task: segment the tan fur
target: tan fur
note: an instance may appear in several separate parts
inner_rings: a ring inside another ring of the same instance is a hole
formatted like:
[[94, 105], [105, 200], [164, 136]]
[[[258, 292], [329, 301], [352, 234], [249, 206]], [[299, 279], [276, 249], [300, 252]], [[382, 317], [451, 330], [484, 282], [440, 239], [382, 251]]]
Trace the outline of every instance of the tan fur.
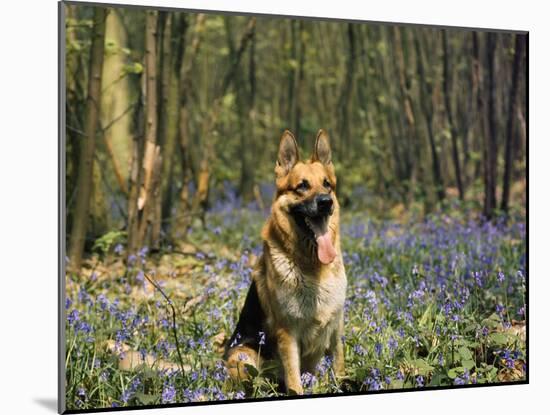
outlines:
[[[346, 289], [346, 277], [340, 245], [339, 222], [339, 207], [335, 192], [336, 178], [327, 139], [321, 141], [328, 149], [328, 160], [325, 147], [322, 155], [317, 154], [321, 134], [327, 134], [321, 131], [318, 136], [315, 153], [311, 160], [303, 162], [297, 161], [291, 166], [278, 163], [275, 170], [277, 191], [270, 215], [262, 230], [263, 252], [253, 273], [260, 303], [266, 315], [267, 330], [276, 339], [277, 349], [284, 372], [284, 379], [289, 393], [303, 394], [300, 378], [302, 371], [314, 372], [316, 365], [326, 352], [333, 354], [335, 374], [340, 377], [344, 375], [344, 357], [342, 339], [344, 326], [343, 311]], [[325, 178], [330, 182], [334, 209], [328, 223], [330, 236], [337, 253], [335, 260], [329, 265], [322, 264], [317, 257], [315, 243], [304, 235], [294, 222], [289, 212], [289, 207], [318, 193], [326, 193]], [[295, 188], [304, 178], [311, 184], [308, 192], [296, 192]], [[230, 356], [234, 361], [236, 352], [232, 350]], [[283, 147], [284, 134], [280, 151], [287, 151]]]
[[236, 382], [241, 382], [250, 380], [250, 375], [246, 367], [248, 365], [258, 368], [261, 364], [261, 360], [257, 352], [249, 347], [243, 346], [239, 346], [232, 349], [232, 353], [228, 357], [226, 364], [230, 378]]

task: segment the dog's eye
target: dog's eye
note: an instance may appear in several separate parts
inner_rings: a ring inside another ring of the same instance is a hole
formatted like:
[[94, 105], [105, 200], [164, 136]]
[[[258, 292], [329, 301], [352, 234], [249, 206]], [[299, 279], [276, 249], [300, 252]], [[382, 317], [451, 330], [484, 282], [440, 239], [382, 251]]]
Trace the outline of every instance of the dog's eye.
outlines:
[[323, 186], [328, 189], [332, 188], [331, 187], [331, 183], [325, 178], [323, 182]]
[[308, 181], [304, 179], [296, 186], [296, 190], [301, 191], [305, 191], [309, 189], [310, 187], [309, 183]]

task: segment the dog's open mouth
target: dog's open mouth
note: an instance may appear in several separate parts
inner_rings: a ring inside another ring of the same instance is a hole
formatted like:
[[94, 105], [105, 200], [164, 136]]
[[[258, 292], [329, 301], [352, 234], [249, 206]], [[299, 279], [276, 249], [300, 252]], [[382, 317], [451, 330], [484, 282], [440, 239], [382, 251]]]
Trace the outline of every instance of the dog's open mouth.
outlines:
[[315, 217], [304, 215], [297, 215], [297, 221], [310, 235], [316, 244], [317, 256], [320, 262], [327, 265], [333, 262], [336, 256], [336, 251], [333, 244], [329, 230], [328, 225], [330, 215], [315, 216]]
[[306, 225], [313, 233], [317, 246], [317, 255], [320, 262], [326, 265], [332, 263], [336, 256], [336, 251], [333, 245], [328, 227], [328, 223], [329, 215], [312, 218], [306, 216], [304, 219]]

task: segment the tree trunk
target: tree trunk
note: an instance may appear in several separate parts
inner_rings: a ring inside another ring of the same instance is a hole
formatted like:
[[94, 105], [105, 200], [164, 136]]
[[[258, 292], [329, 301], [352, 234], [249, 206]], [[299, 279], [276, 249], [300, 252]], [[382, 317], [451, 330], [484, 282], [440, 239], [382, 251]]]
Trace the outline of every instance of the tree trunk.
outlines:
[[[247, 202], [254, 199], [254, 180], [251, 159], [254, 153], [253, 148], [254, 142], [253, 138], [254, 106], [256, 84], [255, 71], [255, 35], [253, 32], [249, 51], [248, 80], [248, 86], [241, 70], [237, 72], [235, 81], [236, 87], [236, 105], [237, 109], [241, 151], [240, 159], [241, 163], [240, 182], [239, 188], [242, 199]], [[232, 19], [228, 18], [225, 21], [229, 51], [231, 60], [235, 58], [236, 51], [233, 39]]]
[[401, 30], [398, 26], [394, 26], [394, 42], [401, 98], [406, 124], [408, 150], [406, 154], [409, 166], [408, 177], [409, 181], [408, 186], [408, 202], [410, 203], [414, 197], [414, 193], [418, 191], [417, 187], [418, 175], [418, 167], [421, 157], [420, 149], [421, 145], [418, 139], [417, 128], [414, 113], [414, 107], [410, 89], [411, 87], [411, 81], [406, 70], [405, 60], [403, 50], [403, 40], [401, 34]]
[[90, 52], [89, 74], [88, 91], [86, 105], [85, 138], [85, 143], [81, 145], [77, 184], [77, 199], [70, 241], [69, 254], [72, 268], [76, 271], [80, 270], [88, 222], [92, 184], [96, 134], [97, 130], [100, 111], [102, 76], [105, 40], [105, 22], [107, 14], [107, 9], [98, 7], [94, 9], [92, 40]]
[[206, 119], [201, 128], [201, 137], [203, 137], [205, 142], [200, 167], [198, 185], [196, 194], [192, 204], [191, 215], [198, 214], [202, 220], [204, 226], [205, 211], [208, 203], [210, 172], [211, 174], [210, 163], [214, 156], [214, 144], [211, 135], [216, 126], [221, 109], [222, 100], [229, 88], [236, 78], [241, 59], [247, 47], [254, 35], [256, 24], [256, 19], [252, 17], [248, 21], [246, 28], [241, 37], [238, 48], [230, 59], [229, 67], [224, 77], [221, 87], [216, 96]]
[[133, 129], [134, 135], [132, 144], [131, 163], [129, 179], [129, 193], [127, 211], [128, 211], [127, 240], [127, 250], [128, 260], [137, 250], [137, 239], [139, 223], [138, 210], [138, 203], [140, 188], [140, 184], [142, 180], [142, 174], [141, 163], [143, 158], [145, 135], [145, 104], [144, 99], [146, 78], [144, 73], [140, 78], [140, 87], [136, 110], [133, 119]]
[[453, 118], [451, 102], [451, 93], [452, 89], [451, 84], [451, 79], [449, 64], [449, 48], [446, 30], [442, 30], [443, 62], [443, 77], [444, 99], [445, 108], [450, 130], [452, 145], [452, 152], [455, 174], [455, 178], [460, 200], [464, 200], [464, 191], [462, 181], [461, 164], [458, 150], [457, 137], [457, 129]]
[[177, 149], [179, 129], [178, 125], [179, 121], [179, 107], [181, 86], [180, 83], [180, 70], [185, 51], [185, 42], [188, 28], [187, 15], [182, 14], [179, 20], [174, 17], [172, 35], [172, 44], [170, 47], [173, 52], [173, 56], [171, 68], [171, 84], [169, 89], [168, 104], [167, 110], [169, 114], [167, 125], [166, 137], [166, 141], [163, 148], [165, 156], [162, 175], [162, 218], [170, 218], [167, 225], [172, 228], [175, 224], [172, 220], [173, 214], [172, 209], [174, 201], [174, 171], [178, 153]]
[[464, 73], [462, 81], [464, 84], [464, 92], [463, 104], [458, 107], [460, 136], [462, 137], [462, 168], [461, 168], [464, 190], [468, 187], [471, 182], [469, 172], [471, 153], [470, 133], [472, 132], [474, 124], [476, 109], [476, 85], [475, 80], [474, 59], [471, 52], [471, 44], [467, 41], [468, 37], [465, 36], [461, 53], [465, 57], [469, 71]]
[[[172, 237], [177, 238], [186, 234], [187, 228], [190, 222], [190, 209], [189, 186], [191, 178], [191, 162], [189, 145], [190, 141], [189, 136], [189, 117], [187, 107], [192, 85], [191, 76], [193, 69], [200, 47], [205, 18], [205, 14], [198, 14], [196, 20], [190, 45], [189, 51], [184, 54], [180, 62], [179, 73], [180, 96], [179, 107], [179, 144], [181, 159], [182, 185], [179, 196], [179, 203], [176, 223], [172, 230]], [[182, 41], [182, 48], [185, 46]]]
[[158, 119], [157, 104], [158, 93], [157, 88], [157, 50], [156, 46], [157, 26], [157, 11], [148, 10], [146, 15], [145, 48], [146, 101], [145, 115], [146, 119], [145, 136], [145, 147], [142, 165], [143, 175], [138, 202], [138, 209], [141, 213], [138, 231], [137, 249], [141, 248], [146, 241], [145, 240], [154, 208], [154, 200], [153, 196], [154, 190], [153, 185], [155, 173], [155, 167], [159, 165], [160, 149], [156, 144], [157, 140]]
[[[160, 62], [159, 67], [161, 72], [158, 87], [159, 96], [157, 116], [158, 118], [158, 142], [161, 147], [163, 155], [170, 155], [166, 151], [166, 147], [168, 139], [168, 131], [171, 115], [169, 105], [169, 98], [171, 82], [172, 68], [172, 51], [171, 47], [172, 29], [172, 21], [173, 13], [164, 12], [160, 12], [158, 23], [162, 26], [162, 30], [159, 34], [160, 56]], [[153, 201], [151, 231], [151, 249], [158, 250], [160, 246], [160, 236], [162, 220], [162, 178], [161, 173], [163, 170], [163, 156], [157, 162], [158, 172], [155, 170], [157, 178], [156, 186], [153, 186]]]
[[355, 35], [354, 24], [348, 22], [347, 27], [348, 53], [347, 54], [345, 73], [341, 91], [338, 102], [339, 119], [338, 128], [338, 138], [341, 144], [340, 151], [343, 157], [352, 153], [350, 148], [351, 141], [350, 118], [355, 81], [356, 57], [356, 39]]
[[436, 195], [438, 200], [442, 201], [445, 196], [444, 187], [440, 167], [439, 157], [436, 146], [432, 123], [433, 121], [433, 107], [432, 98], [433, 89], [432, 85], [427, 83], [424, 69], [422, 49], [417, 35], [414, 40], [417, 60], [417, 69], [420, 81], [420, 99], [422, 110], [424, 116], [428, 134], [432, 161], [432, 171]]
[[249, 55], [249, 84], [248, 107], [247, 137], [249, 142], [250, 149], [247, 153], [247, 157], [245, 157], [246, 163], [242, 170], [241, 181], [241, 190], [245, 200], [251, 200], [254, 196], [259, 202], [259, 206], [261, 209], [261, 199], [258, 199], [255, 184], [254, 174], [255, 170], [252, 165], [252, 158], [256, 153], [257, 141], [255, 135], [256, 113], [255, 107], [256, 93], [256, 33], [254, 33], [251, 40]]
[[287, 99], [288, 105], [287, 116], [288, 128], [295, 134], [299, 134], [296, 130], [297, 99], [296, 96], [296, 84], [297, 60], [297, 39], [296, 28], [297, 20], [289, 20], [290, 30], [290, 55], [288, 73], [288, 94]]
[[[301, 131], [301, 119], [302, 113], [303, 89], [305, 70], [306, 42], [305, 44], [305, 25], [303, 20], [298, 20], [299, 57], [295, 89], [295, 112], [294, 125], [293, 127], [296, 135], [300, 137]], [[251, 41], [251, 48], [253, 45], [253, 37]]]
[[142, 158], [143, 136], [136, 135], [133, 139], [131, 165], [129, 179], [128, 216], [127, 234], [128, 232], [127, 252], [129, 256], [136, 252], [137, 250], [138, 217], [138, 212], [139, 184], [141, 180], [141, 175], [140, 162]]
[[144, 246], [146, 236], [152, 221], [152, 214], [154, 210], [154, 190], [153, 185], [155, 174], [155, 168], [160, 167], [160, 148], [156, 145], [157, 135], [157, 66], [156, 39], [157, 11], [148, 10], [146, 16], [145, 41], [145, 120], [145, 140], [143, 158], [141, 165], [141, 178], [138, 182], [139, 194], [137, 201], [137, 220], [134, 227], [129, 227], [128, 244], [128, 253], [132, 254]]
[[485, 92], [488, 96], [488, 104], [486, 110], [487, 128], [485, 138], [485, 153], [484, 165], [485, 187], [484, 207], [483, 211], [484, 215], [487, 219], [491, 219], [494, 215], [496, 207], [496, 194], [497, 162], [498, 148], [496, 119], [495, 106], [496, 95], [495, 80], [495, 60], [496, 34], [488, 32], [486, 36], [487, 40], [486, 45], [486, 65], [487, 69], [486, 74], [487, 77], [485, 85], [487, 89]]
[[506, 213], [508, 212], [510, 191], [510, 180], [512, 168], [513, 154], [513, 146], [515, 127], [515, 122], [517, 115], [518, 87], [519, 79], [522, 68], [522, 61], [525, 44], [525, 39], [524, 35], [516, 34], [515, 39], [514, 59], [512, 73], [512, 82], [510, 87], [507, 126], [507, 131], [505, 149], [505, 160], [502, 190], [501, 210]]
[[476, 114], [477, 134], [479, 138], [480, 136], [483, 164], [481, 167], [479, 161], [476, 161], [474, 168], [474, 177], [479, 176], [479, 171], [483, 169], [483, 184], [486, 185], [485, 168], [484, 160], [488, 157], [486, 155], [485, 136], [487, 135], [486, 130], [486, 124], [484, 114], [485, 100], [483, 94], [483, 89], [484, 81], [482, 67], [482, 63], [480, 43], [478, 33], [474, 31], [472, 34], [472, 45], [473, 67], [473, 89], [476, 102]]

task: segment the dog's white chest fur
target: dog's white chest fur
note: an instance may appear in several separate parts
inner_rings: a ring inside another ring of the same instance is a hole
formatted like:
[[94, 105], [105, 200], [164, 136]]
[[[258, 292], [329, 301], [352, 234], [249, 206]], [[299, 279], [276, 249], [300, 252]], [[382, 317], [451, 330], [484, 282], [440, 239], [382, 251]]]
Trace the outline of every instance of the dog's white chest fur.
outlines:
[[278, 278], [270, 282], [278, 285], [278, 289], [274, 290], [279, 309], [283, 310], [284, 316], [299, 331], [295, 334], [300, 339], [302, 355], [318, 354], [329, 348], [331, 337], [336, 331], [343, 309], [346, 291], [346, 277], [340, 254], [331, 265], [323, 268], [321, 275], [306, 275], [283, 252], [271, 248], [270, 252], [273, 266]]

